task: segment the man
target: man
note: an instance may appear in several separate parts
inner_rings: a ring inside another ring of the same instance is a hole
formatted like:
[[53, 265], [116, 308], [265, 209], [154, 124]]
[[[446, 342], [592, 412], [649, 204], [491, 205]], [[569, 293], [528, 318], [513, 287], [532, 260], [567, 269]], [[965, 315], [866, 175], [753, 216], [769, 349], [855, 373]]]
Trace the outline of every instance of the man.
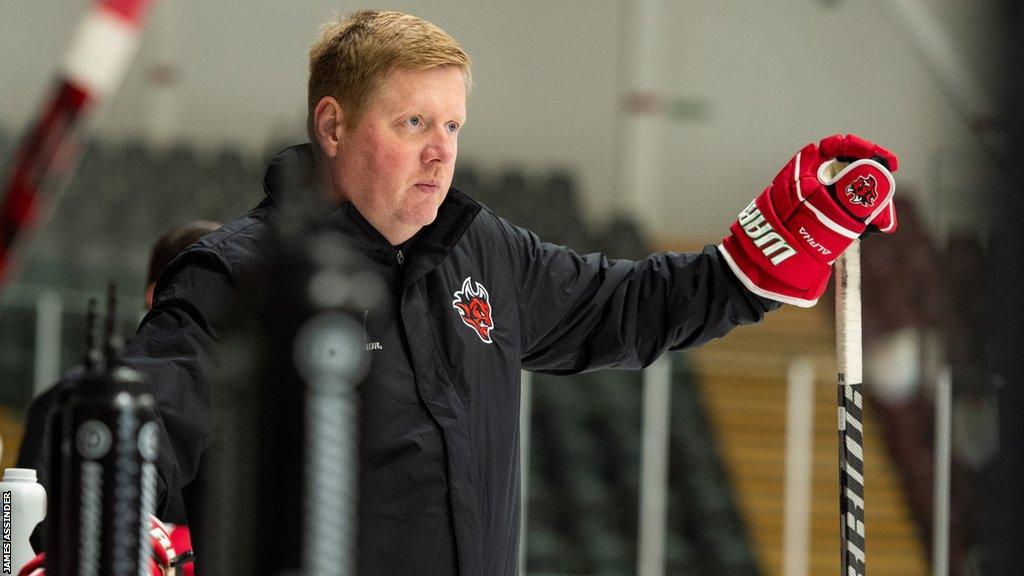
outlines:
[[[883, 164], [896, 169], [895, 155], [857, 137], [832, 137], [803, 149], [740, 218], [720, 247], [709, 246], [699, 254], [658, 254], [640, 262], [608, 260], [599, 255], [580, 256], [509, 223], [450, 186], [471, 78], [469, 58], [449, 34], [417, 17], [391, 12], [362, 11], [327, 27], [310, 52], [308, 127], [311, 144], [289, 148], [274, 159], [265, 177], [266, 199], [249, 214], [208, 236], [172, 264], [158, 286], [155, 303], [125, 355], [124, 362], [150, 374], [165, 432], [159, 465], [162, 492], [186, 489], [186, 505], [209, 440], [208, 382], [201, 368], [225, 334], [221, 317], [237, 286], [252, 282], [270, 242], [268, 222], [295, 181], [306, 179], [336, 205], [327, 219], [389, 284], [392, 311], [367, 318], [367, 354], [376, 355], [375, 368], [361, 388], [358, 574], [514, 575], [517, 544], [519, 370], [564, 374], [603, 367], [642, 368], [667, 350], [695, 346], [724, 334], [737, 325], [756, 322], [782, 302], [811, 306], [825, 288], [832, 260], [870, 224], [890, 232], [896, 225], [891, 206], [892, 179]], [[856, 192], [831, 196], [823, 181]], [[837, 156], [853, 163], [843, 172], [827, 161]]]
[[[44, 487], [48, 480], [48, 472], [50, 468], [46, 451], [50, 443], [48, 424], [51, 418], [57, 387], [52, 386], [34, 399], [27, 410], [24, 433], [17, 461], [17, 467], [35, 469]], [[220, 223], [198, 220], [167, 231], [155, 242], [151, 250], [145, 285], [145, 301], [147, 310], [152, 307], [153, 291], [161, 272], [179, 253], [208, 233], [218, 228]], [[189, 537], [181, 494], [177, 492], [169, 495], [160, 519], [171, 524], [171, 534], [176, 549], [183, 551], [190, 550]], [[42, 551], [42, 531], [38, 528], [33, 535], [33, 546], [38, 551]], [[186, 576], [191, 575], [191, 564], [182, 568]], [[174, 525], [179, 525], [179, 529], [174, 529]]]
[[[56, 388], [50, 387], [32, 401], [27, 412], [23, 440], [20, 446], [17, 462], [18, 467], [35, 469], [39, 472], [39, 476], [45, 483], [46, 472], [49, 468], [47, 462], [46, 448], [49, 444], [47, 425], [53, 405]], [[166, 232], [156, 241], [151, 249], [145, 288], [145, 302], [147, 311], [152, 307], [153, 291], [162, 270], [183, 250], [206, 234], [218, 228], [220, 223], [198, 220], [183, 226], [176, 227]], [[179, 496], [173, 499], [167, 513], [162, 516], [162, 520], [176, 524], [185, 524], [184, 509]]]
[[207, 234], [217, 229], [222, 225], [218, 222], [203, 220], [195, 220], [183, 226], [173, 228], [164, 233], [152, 246], [147, 271], [145, 293], [145, 305], [147, 310], [152, 308], [155, 287], [158, 279], [167, 265], [183, 251]]

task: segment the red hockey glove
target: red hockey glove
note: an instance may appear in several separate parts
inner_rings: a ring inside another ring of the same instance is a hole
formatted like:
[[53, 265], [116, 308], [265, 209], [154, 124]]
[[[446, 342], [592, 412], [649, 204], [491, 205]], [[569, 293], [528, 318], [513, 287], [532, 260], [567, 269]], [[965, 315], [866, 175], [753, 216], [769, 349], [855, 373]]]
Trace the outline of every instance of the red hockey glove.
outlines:
[[150, 519], [151, 555], [150, 571], [152, 576], [174, 576], [176, 572], [172, 562], [177, 555], [172, 543], [171, 532], [159, 519], [151, 515]]
[[170, 533], [171, 544], [178, 555], [176, 558], [172, 559], [172, 563], [177, 565], [178, 576], [194, 576], [194, 563], [191, 559], [191, 552], [192, 548], [189, 528], [184, 525], [172, 525]]
[[854, 135], [833, 135], [803, 148], [786, 165], [764, 192], [743, 210], [719, 248], [728, 265], [747, 288], [759, 296], [803, 307], [813, 306], [825, 290], [833, 262], [850, 244], [868, 229], [890, 233], [896, 230], [896, 217], [892, 201], [895, 185], [892, 174], [899, 167], [896, 156], [884, 148]]
[[[171, 537], [166, 526], [155, 517], [150, 516], [151, 555], [149, 561], [149, 572], [151, 576], [175, 576], [176, 572], [172, 562], [175, 558], [175, 550], [172, 545]], [[18, 573], [19, 576], [45, 576], [45, 553], [40, 553], [22, 567]]]
[[45, 553], [40, 553], [23, 566], [18, 572], [18, 576], [45, 576]]

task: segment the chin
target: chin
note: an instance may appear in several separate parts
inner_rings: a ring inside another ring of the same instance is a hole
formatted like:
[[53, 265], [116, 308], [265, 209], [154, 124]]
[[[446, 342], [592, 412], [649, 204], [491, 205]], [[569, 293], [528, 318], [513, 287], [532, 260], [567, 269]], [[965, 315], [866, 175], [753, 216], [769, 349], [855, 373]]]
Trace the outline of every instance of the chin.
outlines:
[[415, 225], [422, 227], [427, 226], [431, 224], [436, 220], [437, 214], [437, 208], [427, 213], [426, 211], [418, 213], [414, 219]]
[[424, 205], [418, 206], [411, 210], [408, 216], [407, 222], [421, 227], [431, 224], [435, 221], [441, 201], [443, 201], [443, 196], [437, 203], [432, 202], [428, 205]]

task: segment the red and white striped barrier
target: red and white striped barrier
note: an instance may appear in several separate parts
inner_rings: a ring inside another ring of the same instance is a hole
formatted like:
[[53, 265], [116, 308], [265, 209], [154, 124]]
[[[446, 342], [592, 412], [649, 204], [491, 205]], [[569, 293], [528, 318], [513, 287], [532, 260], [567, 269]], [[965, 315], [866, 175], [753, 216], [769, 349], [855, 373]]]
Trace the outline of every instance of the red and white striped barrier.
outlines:
[[35, 123], [25, 133], [16, 152], [0, 196], [0, 289], [10, 276], [16, 240], [23, 241], [26, 233], [39, 224], [37, 217], [45, 211], [41, 208], [70, 178], [77, 157], [76, 134], [84, 119], [118, 88], [136, 51], [143, 18], [150, 0], [98, 0], [79, 27], [59, 74], [56, 88]]

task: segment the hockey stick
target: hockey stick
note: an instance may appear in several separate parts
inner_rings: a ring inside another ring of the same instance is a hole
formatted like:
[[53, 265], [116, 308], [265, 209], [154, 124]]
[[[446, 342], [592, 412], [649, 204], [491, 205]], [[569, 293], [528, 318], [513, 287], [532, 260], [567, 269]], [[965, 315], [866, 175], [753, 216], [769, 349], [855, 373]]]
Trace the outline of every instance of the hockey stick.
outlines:
[[15, 247], [51, 208], [48, 204], [72, 177], [78, 154], [76, 142], [85, 120], [113, 94], [121, 83], [136, 52], [143, 19], [151, 0], [94, 0], [93, 7], [80, 25], [58, 76], [55, 89], [35, 122], [26, 132], [16, 152], [8, 176], [0, 178], [0, 290], [9, 279]]
[[838, 411], [840, 546], [842, 576], [865, 576], [864, 458], [862, 409], [863, 399], [861, 392], [862, 372], [860, 269], [860, 251], [859, 240], [855, 240], [836, 262], [836, 315], [838, 374]]

